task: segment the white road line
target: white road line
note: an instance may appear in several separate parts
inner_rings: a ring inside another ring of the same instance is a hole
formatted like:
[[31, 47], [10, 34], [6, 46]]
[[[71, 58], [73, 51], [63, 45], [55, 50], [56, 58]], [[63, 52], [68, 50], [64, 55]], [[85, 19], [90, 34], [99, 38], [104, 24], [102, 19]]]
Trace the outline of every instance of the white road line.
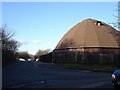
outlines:
[[39, 84], [43, 84], [51, 81], [57, 81], [55, 80], [41, 80], [43, 81], [33, 82], [24, 84], [13, 86], [7, 88], [18, 88], [23, 87], [29, 85]]
[[82, 72], [92, 72], [90, 71], [86, 71], [88, 70], [84, 71]]
[[23, 87], [29, 85], [37, 84], [41, 84], [45, 83], [44, 79], [43, 81], [35, 82], [23, 84], [15, 86], [9, 87], [7, 88], [18, 88]]

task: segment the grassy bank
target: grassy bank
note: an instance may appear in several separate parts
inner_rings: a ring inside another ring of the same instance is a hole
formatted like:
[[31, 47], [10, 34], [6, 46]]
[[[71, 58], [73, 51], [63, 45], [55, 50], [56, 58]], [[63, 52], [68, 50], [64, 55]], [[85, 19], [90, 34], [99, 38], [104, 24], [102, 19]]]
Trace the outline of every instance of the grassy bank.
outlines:
[[12, 61], [11, 61], [4, 63], [2, 63], [2, 67], [6, 67], [6, 66], [19, 62], [16, 60]]
[[112, 72], [116, 70], [117, 68], [118, 67], [107, 65], [103, 65], [91, 64], [87, 65], [89, 64], [55, 64], [57, 65], [64, 68], [69, 69], [74, 69], [85, 70], [89, 70], [99, 72]]

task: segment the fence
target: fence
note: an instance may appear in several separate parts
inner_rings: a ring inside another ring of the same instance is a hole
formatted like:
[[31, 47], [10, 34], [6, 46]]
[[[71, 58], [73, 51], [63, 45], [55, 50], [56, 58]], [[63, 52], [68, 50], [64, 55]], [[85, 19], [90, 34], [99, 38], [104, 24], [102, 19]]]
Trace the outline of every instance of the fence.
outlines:
[[120, 62], [120, 54], [107, 53], [93, 52], [80, 52], [70, 51], [72, 52], [66, 51], [61, 51], [63, 50], [59, 51], [54, 51], [53, 54], [53, 62], [56, 63], [75, 63], [80, 64], [78, 63], [85, 64], [104, 64], [115, 65], [115, 66], [119, 64]]
[[107, 53], [93, 52], [83, 52], [69, 51], [61, 50], [59, 51], [54, 51], [48, 54], [40, 56], [39, 59], [39, 60], [43, 62], [54, 63], [66, 63], [81, 64], [103, 64], [110, 65], [119, 66], [120, 68], [120, 54]]
[[40, 61], [50, 63], [52, 62], [52, 53], [52, 52], [45, 55], [41, 55], [39, 58]]

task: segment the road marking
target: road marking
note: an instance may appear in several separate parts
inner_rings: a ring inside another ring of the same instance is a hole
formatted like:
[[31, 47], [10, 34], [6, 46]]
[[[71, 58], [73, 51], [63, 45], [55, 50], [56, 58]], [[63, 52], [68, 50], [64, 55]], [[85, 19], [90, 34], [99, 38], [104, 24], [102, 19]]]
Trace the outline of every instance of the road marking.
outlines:
[[41, 81], [40, 83], [45, 83], [45, 81]]
[[7, 88], [18, 88], [23, 87], [29, 85], [38, 84], [42, 84], [46, 82], [43, 80], [42, 81], [34, 82], [23, 84], [15, 86], [9, 87]]
[[28, 83], [19, 85], [8, 87], [9, 88], [18, 88], [30, 85], [39, 84], [43, 84], [48, 82], [57, 81], [55, 80], [40, 80], [42, 81]]
[[92, 72], [90, 71], [82, 71], [85, 72]]

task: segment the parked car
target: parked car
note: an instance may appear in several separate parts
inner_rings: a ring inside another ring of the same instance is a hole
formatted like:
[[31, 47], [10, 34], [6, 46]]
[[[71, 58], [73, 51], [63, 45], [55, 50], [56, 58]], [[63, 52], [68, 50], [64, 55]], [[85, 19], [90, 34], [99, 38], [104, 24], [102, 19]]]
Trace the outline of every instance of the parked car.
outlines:
[[116, 89], [120, 89], [120, 69], [115, 71], [114, 71], [112, 75], [112, 83], [114, 88]]

